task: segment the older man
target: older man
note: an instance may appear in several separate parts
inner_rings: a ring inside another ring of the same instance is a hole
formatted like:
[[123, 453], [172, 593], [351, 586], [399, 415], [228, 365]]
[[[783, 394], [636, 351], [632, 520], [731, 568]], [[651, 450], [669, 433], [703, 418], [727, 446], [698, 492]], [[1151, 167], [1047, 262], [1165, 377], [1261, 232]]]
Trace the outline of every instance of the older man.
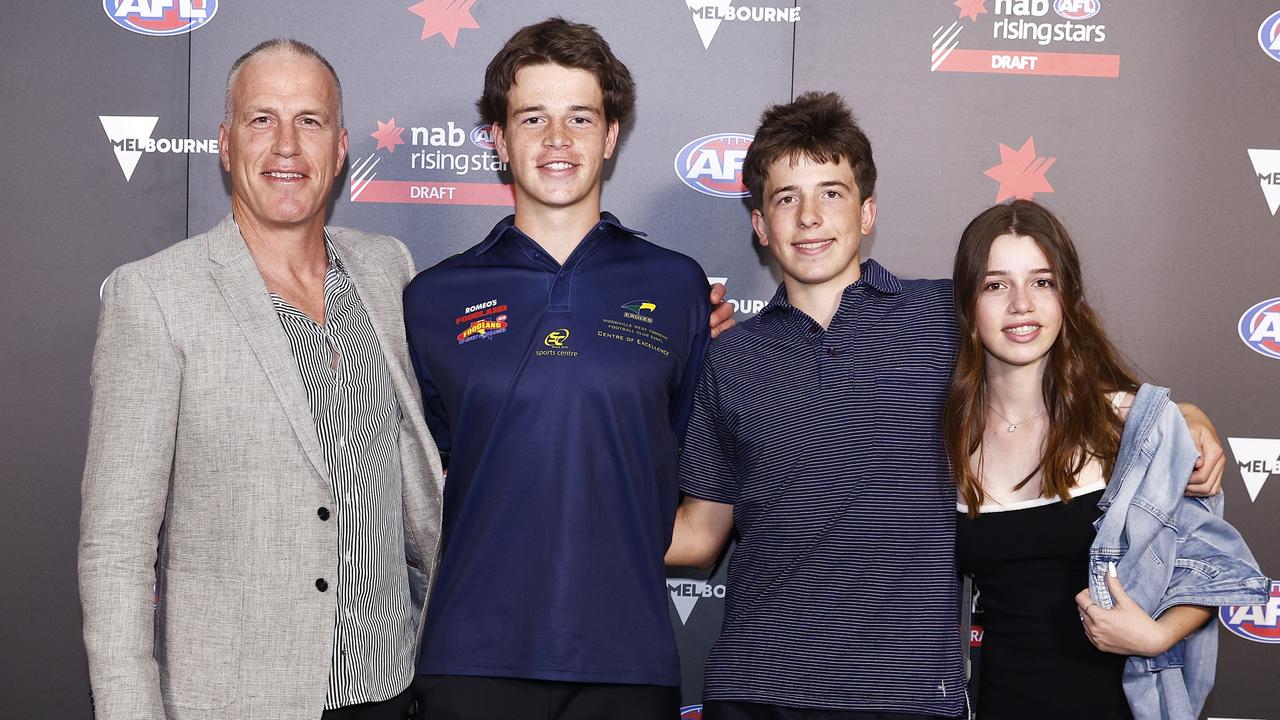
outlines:
[[105, 287], [92, 375], [93, 409], [84, 483], [79, 568], [86, 644], [98, 718], [106, 720], [152, 718], [401, 718], [408, 710], [417, 622], [409, 585], [430, 575], [438, 541], [442, 481], [437, 452], [426, 427], [403, 337], [400, 293], [413, 274], [412, 256], [396, 239], [323, 226], [326, 207], [349, 144], [342, 120], [340, 83], [330, 64], [313, 49], [294, 40], [264, 42], [236, 61], [228, 77], [227, 114], [219, 133], [222, 163], [232, 182], [231, 214], [213, 229], [113, 272]]

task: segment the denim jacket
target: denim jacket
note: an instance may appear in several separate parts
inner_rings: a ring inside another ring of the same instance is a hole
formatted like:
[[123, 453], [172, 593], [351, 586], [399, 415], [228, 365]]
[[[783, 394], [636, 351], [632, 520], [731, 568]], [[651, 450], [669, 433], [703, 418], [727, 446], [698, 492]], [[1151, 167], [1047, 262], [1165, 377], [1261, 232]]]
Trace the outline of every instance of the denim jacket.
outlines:
[[[1116, 465], [1098, 507], [1104, 512], [1095, 524], [1096, 536], [1090, 550], [1089, 585], [1094, 602], [1107, 609], [1114, 603], [1106, 584], [1108, 562], [1116, 562], [1124, 590], [1154, 618], [1175, 605], [1219, 606], [1265, 604], [1268, 600], [1269, 584], [1239, 533], [1223, 519], [1223, 497], [1191, 498], [1182, 494], [1199, 453], [1166, 388], [1142, 385], [1128, 414]], [[1128, 657], [1122, 683], [1135, 720], [1196, 719], [1215, 680], [1218, 633], [1216, 623], [1208, 622], [1159, 657]]]

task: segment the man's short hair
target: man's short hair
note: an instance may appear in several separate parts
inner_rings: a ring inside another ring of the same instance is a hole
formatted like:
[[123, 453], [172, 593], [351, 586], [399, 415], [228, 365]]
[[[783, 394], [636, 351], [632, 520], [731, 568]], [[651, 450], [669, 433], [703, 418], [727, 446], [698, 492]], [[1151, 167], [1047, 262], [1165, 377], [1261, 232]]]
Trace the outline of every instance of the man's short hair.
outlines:
[[869, 140], [840, 96], [835, 93], [806, 92], [789, 103], [771, 106], [761, 115], [761, 123], [748, 150], [743, 167], [743, 180], [750, 193], [752, 209], [762, 207], [764, 187], [770, 166], [779, 159], [787, 158], [793, 161], [803, 157], [818, 163], [838, 163], [842, 158], [850, 164], [862, 201], [874, 195], [876, 171]]
[[231, 92], [234, 81], [240, 69], [246, 62], [259, 53], [276, 50], [285, 50], [301, 56], [314, 59], [321, 63], [331, 76], [335, 84], [336, 92], [338, 126], [343, 128], [343, 99], [341, 83], [336, 72], [330, 62], [310, 45], [292, 38], [273, 38], [258, 44], [234, 61], [228, 74], [224, 101], [225, 109], [225, 122], [231, 123]]
[[484, 123], [506, 124], [508, 93], [519, 70], [528, 66], [551, 64], [588, 71], [594, 75], [602, 91], [605, 120], [623, 123], [631, 116], [635, 102], [635, 83], [627, 67], [612, 52], [609, 45], [594, 27], [554, 17], [518, 30], [497, 53], [486, 68], [483, 93], [476, 106]]

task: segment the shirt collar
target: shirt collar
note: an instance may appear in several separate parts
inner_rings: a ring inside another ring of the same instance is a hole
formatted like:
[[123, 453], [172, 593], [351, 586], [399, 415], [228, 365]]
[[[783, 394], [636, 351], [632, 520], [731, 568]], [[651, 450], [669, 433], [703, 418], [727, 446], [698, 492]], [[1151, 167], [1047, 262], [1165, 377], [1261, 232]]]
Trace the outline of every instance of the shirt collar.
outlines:
[[[853, 288], [865, 285], [884, 295], [899, 295], [903, 290], [902, 282], [891, 272], [872, 259], [868, 259], [860, 264], [860, 279], [843, 290], [842, 302], [846, 299]], [[773, 297], [761, 311], [761, 315], [774, 311], [793, 308], [788, 299], [785, 283], [781, 283]]]
[[[511, 214], [499, 221], [476, 249], [476, 254], [481, 255], [493, 248], [498, 242], [514, 233], [521, 233], [515, 225], [515, 215]], [[646, 233], [626, 227], [612, 214], [608, 212], [601, 212], [599, 222], [586, 234], [589, 236], [607, 226], [638, 237], [645, 237]]]

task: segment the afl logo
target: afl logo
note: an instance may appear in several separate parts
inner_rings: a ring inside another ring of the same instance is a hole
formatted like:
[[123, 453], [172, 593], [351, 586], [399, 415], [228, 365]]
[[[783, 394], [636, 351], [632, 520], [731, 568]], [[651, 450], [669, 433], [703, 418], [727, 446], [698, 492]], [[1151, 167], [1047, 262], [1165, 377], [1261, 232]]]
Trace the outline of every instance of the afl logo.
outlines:
[[691, 705], [689, 706], [685, 706], [680, 709], [680, 716], [681, 720], [701, 720], [703, 713], [702, 711], [703, 705]]
[[1057, 14], [1065, 19], [1072, 20], [1083, 20], [1095, 16], [1100, 10], [1100, 0], [1055, 0], [1054, 9]]
[[1264, 52], [1274, 60], [1280, 62], [1280, 10], [1271, 15], [1260, 25], [1258, 36], [1259, 43]]
[[218, 0], [103, 0], [104, 11], [117, 25], [136, 33], [155, 36], [168, 36], [188, 33], [202, 26], [213, 18], [218, 8]]
[[1242, 637], [1259, 642], [1273, 644], [1280, 643], [1280, 581], [1272, 580], [1270, 588], [1269, 601], [1264, 605], [1240, 606], [1227, 606], [1220, 609], [1220, 622], [1230, 631]]
[[692, 141], [681, 149], [675, 159], [675, 172], [686, 185], [693, 189], [708, 195], [727, 198], [746, 197], [749, 193], [742, 181], [742, 165], [753, 137], [749, 135], [738, 133], [723, 133], [701, 137]]
[[470, 133], [470, 139], [473, 144], [482, 149], [489, 150], [494, 150], [495, 146], [493, 139], [491, 125], [485, 124], [474, 126]]
[[1259, 303], [1249, 309], [1241, 316], [1238, 327], [1238, 332], [1242, 341], [1253, 350], [1265, 356], [1275, 359], [1280, 359], [1280, 296]]

